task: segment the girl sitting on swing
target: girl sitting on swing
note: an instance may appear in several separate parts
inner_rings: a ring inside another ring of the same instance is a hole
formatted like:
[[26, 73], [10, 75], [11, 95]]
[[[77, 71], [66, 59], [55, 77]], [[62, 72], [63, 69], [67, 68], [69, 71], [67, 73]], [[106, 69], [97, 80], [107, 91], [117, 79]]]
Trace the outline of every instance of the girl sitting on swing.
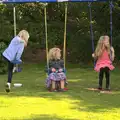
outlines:
[[57, 91], [56, 84], [56, 82], [59, 82], [60, 87], [59, 91], [66, 91], [65, 87], [66, 77], [65, 73], [64, 72], [64, 63], [62, 59], [61, 58], [61, 50], [58, 48], [54, 48], [50, 49], [48, 54], [49, 64], [49, 75], [46, 81], [47, 87], [51, 92]]
[[112, 61], [114, 61], [115, 53], [114, 54], [114, 49], [111, 45], [110, 47], [109, 36], [101, 36], [99, 40], [95, 51], [92, 55], [92, 57], [96, 59], [97, 63], [96, 61], [95, 70], [95, 71], [99, 72], [99, 84], [98, 89], [101, 90], [102, 90], [102, 86], [104, 74], [105, 74], [106, 80], [106, 90], [110, 90], [110, 71], [114, 69], [114, 66], [112, 65]]

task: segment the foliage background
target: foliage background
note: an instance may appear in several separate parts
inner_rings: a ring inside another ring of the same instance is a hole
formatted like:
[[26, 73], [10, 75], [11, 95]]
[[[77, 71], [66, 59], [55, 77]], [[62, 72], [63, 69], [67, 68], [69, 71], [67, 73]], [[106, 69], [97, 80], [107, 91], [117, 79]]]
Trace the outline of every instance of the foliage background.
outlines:
[[[88, 3], [68, 3], [68, 10], [67, 31], [67, 61], [74, 63], [90, 63], [92, 60], [91, 56], [92, 52], [92, 46], [90, 34], [89, 17], [89, 12]], [[45, 46], [44, 13], [44, 5], [40, 3], [28, 3], [26, 4], [15, 4], [16, 8], [17, 28], [17, 32], [18, 34], [19, 30], [24, 29], [28, 30], [30, 34], [29, 46], [29, 50], [35, 51], [33, 50], [40, 49], [45, 50]], [[64, 22], [64, 3], [50, 3], [47, 7], [47, 12], [48, 32], [49, 48], [56, 46], [54, 45], [58, 45], [62, 48], [63, 48], [63, 44]], [[110, 17], [109, 6], [109, 2], [96, 2], [92, 3], [92, 14], [93, 22], [94, 38], [95, 46], [100, 36], [105, 34], [110, 35]], [[0, 4], [0, 37], [0, 42], [4, 42], [7, 46], [14, 35], [13, 26], [13, 4], [8, 4], [6, 5]], [[120, 24], [119, 19], [120, 21], [120, 0], [113, 2], [114, 6], [113, 11], [113, 45], [115, 49], [116, 56], [116, 60], [119, 60], [120, 54], [119, 55], [120, 43], [120, 30], [119, 28]], [[35, 52], [31, 52], [34, 53], [35, 55]], [[33, 58], [32, 55], [31, 58]]]

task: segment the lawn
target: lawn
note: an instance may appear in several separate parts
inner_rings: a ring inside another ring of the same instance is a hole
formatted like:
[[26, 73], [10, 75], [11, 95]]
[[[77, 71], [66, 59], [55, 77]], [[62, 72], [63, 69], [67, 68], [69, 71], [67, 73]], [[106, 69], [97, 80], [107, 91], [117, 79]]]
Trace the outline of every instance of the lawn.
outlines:
[[[119, 68], [117, 68], [112, 72], [111, 77], [111, 83], [112, 93], [108, 94], [109, 93], [101, 93], [97, 91], [93, 91], [86, 89], [88, 88], [97, 87], [98, 83], [97, 78], [98, 80], [97, 73], [94, 72], [92, 68], [86, 67], [82, 67], [79, 65], [75, 66], [71, 65], [67, 67], [67, 76], [69, 84], [69, 91], [65, 92], [48, 92], [45, 87], [45, 80], [46, 76], [44, 72], [44, 65], [34, 64], [25, 64], [22, 72], [14, 74], [13, 81], [13, 83], [18, 83], [18, 82], [23, 84], [23, 86], [19, 88], [15, 88], [12, 84], [12, 89], [10, 93], [6, 93], [4, 89], [5, 82], [8, 76], [4, 75], [0, 75], [0, 120], [119, 120], [120, 118], [120, 72]], [[104, 87], [105, 85], [105, 80], [104, 82]]]

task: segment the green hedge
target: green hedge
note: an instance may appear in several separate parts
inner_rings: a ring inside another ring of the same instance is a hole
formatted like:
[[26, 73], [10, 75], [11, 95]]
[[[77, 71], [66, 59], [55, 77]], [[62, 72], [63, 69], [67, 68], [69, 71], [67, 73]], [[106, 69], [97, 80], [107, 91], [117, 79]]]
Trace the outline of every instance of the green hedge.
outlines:
[[2, 54], [6, 47], [6, 44], [4, 42], [0, 42], [0, 74], [2, 74], [6, 73], [7, 69], [7, 65], [3, 58], [1, 54]]

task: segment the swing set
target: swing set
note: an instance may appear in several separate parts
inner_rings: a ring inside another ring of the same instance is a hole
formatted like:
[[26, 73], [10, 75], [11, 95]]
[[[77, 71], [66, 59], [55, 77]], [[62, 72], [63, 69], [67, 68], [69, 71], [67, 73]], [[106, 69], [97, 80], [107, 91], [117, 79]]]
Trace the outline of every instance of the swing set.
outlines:
[[113, 0], [108, 0], [110, 1], [106, 0], [0, 0], [0, 3], [4, 4], [8, 4], [12, 3], [14, 4], [13, 11], [14, 28], [14, 36], [16, 36], [16, 9], [15, 4], [24, 3], [39, 3], [37, 2], [44, 3], [45, 5], [44, 9], [45, 27], [45, 34], [46, 48], [46, 52], [47, 66], [48, 70], [49, 68], [48, 52], [49, 49], [47, 48], [49, 48], [48, 43], [48, 36], [47, 21], [47, 7], [48, 3], [60, 2], [64, 2], [65, 4], [65, 11], [64, 16], [65, 14], [64, 27], [64, 41], [63, 53], [64, 67], [65, 70], [66, 66], [66, 39], [67, 41], [66, 37], [67, 19], [67, 13], [68, 3], [71, 2], [86, 2], [88, 3], [89, 11], [90, 27], [91, 40], [92, 44], [92, 50], [94, 53], [94, 34], [93, 30], [92, 17], [92, 3], [95, 2], [109, 2], [110, 14], [110, 32], [111, 46], [112, 44], [112, 37], [113, 33], [112, 22], [112, 18], [113, 6], [114, 8], [113, 4]]

